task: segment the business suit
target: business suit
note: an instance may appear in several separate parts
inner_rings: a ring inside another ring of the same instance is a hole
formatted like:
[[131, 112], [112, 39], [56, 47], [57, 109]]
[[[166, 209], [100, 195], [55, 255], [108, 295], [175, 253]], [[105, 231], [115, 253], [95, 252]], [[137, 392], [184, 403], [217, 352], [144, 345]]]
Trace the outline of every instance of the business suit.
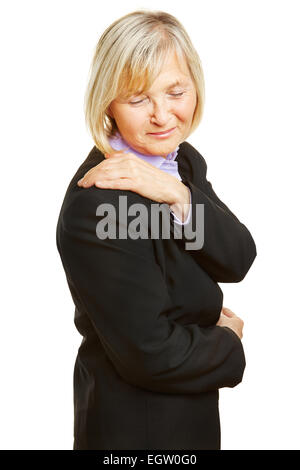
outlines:
[[[194, 252], [185, 248], [185, 234], [182, 239], [168, 238], [111, 239], [101, 240], [96, 234], [96, 226], [100, 219], [96, 214], [97, 206], [108, 201], [118, 210], [119, 195], [127, 195], [127, 205], [142, 203], [150, 210], [151, 204], [158, 203], [131, 191], [78, 187], [77, 182], [89, 169], [104, 160], [104, 156], [95, 146], [91, 151], [70, 182], [61, 208], [57, 226], [57, 245], [75, 307], [75, 325], [84, 338], [78, 350], [74, 371], [74, 449], [220, 449], [220, 431], [218, 407], [218, 388], [233, 387], [242, 381], [245, 364], [244, 352], [241, 341], [231, 329], [216, 325], [222, 307], [223, 295], [217, 282], [239, 282], [244, 278], [256, 256], [256, 246], [249, 231], [216, 195], [206, 177], [207, 166], [204, 158], [186, 141], [180, 145], [177, 160], [182, 182], [190, 188], [192, 197], [192, 223], [195, 224], [196, 204], [204, 204], [204, 246]], [[174, 223], [170, 214], [172, 232], [174, 236]], [[117, 215], [116, 226], [120, 222]]]

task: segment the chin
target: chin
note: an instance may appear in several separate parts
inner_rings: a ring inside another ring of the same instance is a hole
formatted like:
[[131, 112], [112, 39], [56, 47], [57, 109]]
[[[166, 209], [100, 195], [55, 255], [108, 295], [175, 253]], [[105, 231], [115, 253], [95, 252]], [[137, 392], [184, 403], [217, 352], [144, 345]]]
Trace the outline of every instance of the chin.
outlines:
[[163, 152], [163, 153], [168, 154], [173, 151], [174, 151], [181, 141], [178, 141], [178, 137], [177, 139], [170, 139], [167, 141], [160, 141], [153, 143], [150, 144], [146, 147], [150, 148], [152, 153], [159, 154]]
[[[148, 152], [154, 155], [161, 155], [165, 156], [174, 151], [177, 146], [176, 144], [174, 148], [174, 146], [169, 144], [170, 145], [156, 145], [151, 147], [151, 152]], [[149, 149], [150, 151], [150, 148]]]

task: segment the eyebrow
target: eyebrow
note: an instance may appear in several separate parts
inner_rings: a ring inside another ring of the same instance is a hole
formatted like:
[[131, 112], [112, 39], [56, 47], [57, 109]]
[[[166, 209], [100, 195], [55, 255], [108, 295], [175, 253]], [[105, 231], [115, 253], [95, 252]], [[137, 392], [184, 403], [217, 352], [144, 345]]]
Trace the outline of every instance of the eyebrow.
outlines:
[[166, 87], [166, 90], [168, 90], [175, 87], [175, 86], [180, 85], [187, 85], [187, 82], [186, 81], [177, 79], [175, 82]]

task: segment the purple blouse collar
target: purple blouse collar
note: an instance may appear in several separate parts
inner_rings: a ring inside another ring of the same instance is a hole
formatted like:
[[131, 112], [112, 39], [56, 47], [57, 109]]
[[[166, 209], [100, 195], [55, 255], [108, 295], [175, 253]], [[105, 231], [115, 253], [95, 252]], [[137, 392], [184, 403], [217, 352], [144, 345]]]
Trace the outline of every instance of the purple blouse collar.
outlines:
[[129, 152], [133, 153], [144, 160], [153, 165], [159, 168], [164, 162], [171, 162], [175, 160], [178, 154], [179, 146], [177, 146], [175, 150], [170, 153], [165, 157], [159, 156], [147, 155], [140, 153], [131, 147], [130, 146], [121, 135], [118, 131], [115, 136], [109, 137], [109, 141], [111, 146], [116, 150], [122, 150], [126, 149], [128, 153]]

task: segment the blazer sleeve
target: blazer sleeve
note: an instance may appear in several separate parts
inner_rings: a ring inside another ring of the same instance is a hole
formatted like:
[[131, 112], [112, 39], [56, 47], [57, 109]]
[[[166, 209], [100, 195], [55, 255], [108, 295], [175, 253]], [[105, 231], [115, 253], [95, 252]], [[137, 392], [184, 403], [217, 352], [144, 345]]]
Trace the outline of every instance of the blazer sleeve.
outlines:
[[189, 211], [185, 221], [183, 223], [182, 220], [178, 218], [174, 212], [175, 211], [170, 210], [171, 215], [172, 213], [174, 223], [176, 223], [180, 225], [187, 225], [191, 218], [192, 207], [191, 202], [191, 192], [189, 188], [188, 187], [189, 193]]
[[[188, 187], [191, 193], [191, 216], [188, 223], [178, 232], [179, 225], [171, 222], [171, 229], [183, 246], [206, 271], [215, 282], [231, 283], [242, 281], [250, 268], [257, 254], [255, 242], [249, 230], [236, 216], [218, 197], [214, 191], [212, 185], [206, 178], [207, 170], [207, 165], [202, 155], [198, 153], [193, 157], [195, 178], [182, 178], [182, 183]], [[203, 219], [201, 219], [200, 204], [204, 209]], [[195, 243], [197, 236], [201, 243]], [[192, 233], [196, 235], [192, 239]]]
[[[129, 383], [153, 391], [168, 393], [196, 393], [213, 390], [223, 387], [233, 387], [241, 381], [245, 366], [245, 358], [242, 344], [238, 336], [229, 328], [214, 326], [202, 328], [196, 324], [182, 325], [170, 319], [164, 309], [169, 295], [161, 270], [155, 259], [152, 239], [111, 238], [101, 239], [96, 235], [96, 226], [102, 218], [95, 215], [102, 191], [110, 191], [93, 187], [86, 189], [80, 189], [76, 201], [66, 209], [57, 234], [57, 245], [68, 280], [79, 301], [77, 308], [88, 316], [101, 343], [120, 376]], [[119, 228], [121, 221], [117, 216], [108, 220]]]

